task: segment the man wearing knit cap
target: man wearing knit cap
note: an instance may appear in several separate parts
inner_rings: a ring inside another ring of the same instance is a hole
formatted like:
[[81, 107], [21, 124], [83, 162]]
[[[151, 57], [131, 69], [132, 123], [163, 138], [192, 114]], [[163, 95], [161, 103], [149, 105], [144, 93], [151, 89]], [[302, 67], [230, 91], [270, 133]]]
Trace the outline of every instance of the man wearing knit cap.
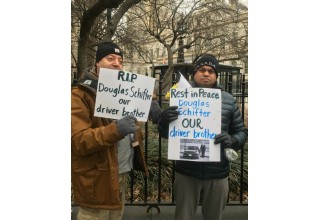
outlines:
[[[223, 149], [230, 148], [234, 150], [240, 150], [247, 140], [247, 130], [244, 126], [239, 108], [233, 96], [225, 91], [221, 91], [222, 100], [221, 123], [221, 134], [216, 135], [214, 143], [216, 144], [220, 143], [221, 147], [220, 162], [198, 162], [177, 160], [175, 166], [175, 175], [174, 190], [176, 201], [175, 220], [192, 220], [196, 219], [196, 211], [200, 201], [202, 205], [202, 210], [203, 220], [221, 220], [223, 211], [227, 202], [228, 190], [229, 161]], [[216, 58], [210, 54], [205, 54], [194, 59], [194, 81], [190, 84], [194, 87], [203, 88], [209, 88], [222, 89], [217, 85], [217, 81], [219, 70], [219, 64]], [[179, 114], [177, 110], [178, 106], [171, 106], [162, 112], [158, 125], [159, 135], [168, 139], [169, 123], [177, 119]]]
[[[85, 220], [96, 219], [105, 220], [121, 220], [124, 210], [126, 185], [128, 173], [133, 169], [143, 171], [147, 176], [148, 174], [142, 147], [142, 133], [136, 118], [132, 116], [128, 115], [118, 120], [108, 119], [94, 116], [94, 111], [98, 78], [99, 76], [100, 68], [107, 68], [111, 69], [122, 70], [123, 66], [123, 54], [118, 45], [110, 42], [106, 42], [99, 45], [96, 54], [96, 61], [95, 66], [85, 70], [81, 77], [77, 86], [72, 89], [71, 102], [71, 175], [74, 199], [74, 203], [79, 206], [79, 210], [77, 220]], [[161, 108], [153, 102], [149, 115], [152, 119], [153, 123], [157, 123], [161, 112]], [[134, 140], [139, 142], [139, 146], [132, 147], [129, 136], [134, 136]]]

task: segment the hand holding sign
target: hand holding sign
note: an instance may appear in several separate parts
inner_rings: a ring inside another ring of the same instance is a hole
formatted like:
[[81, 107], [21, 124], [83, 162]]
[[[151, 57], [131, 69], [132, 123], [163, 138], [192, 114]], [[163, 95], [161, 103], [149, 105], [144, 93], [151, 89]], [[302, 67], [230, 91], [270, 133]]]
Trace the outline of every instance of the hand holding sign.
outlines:
[[177, 110], [178, 108], [178, 106], [171, 106], [169, 107], [163, 111], [161, 115], [161, 119], [159, 123], [160, 123], [161, 127], [164, 127], [169, 125], [169, 123], [177, 119], [178, 119], [179, 111]]
[[140, 128], [134, 123], [138, 120], [133, 116], [128, 115], [122, 118], [117, 121], [117, 128], [120, 135], [124, 137], [125, 136], [131, 133], [134, 133]]
[[220, 143], [223, 148], [231, 148], [235, 145], [237, 144], [237, 140], [229, 135], [228, 133], [223, 133], [219, 134], [215, 136], [215, 140], [214, 143], [216, 144]]

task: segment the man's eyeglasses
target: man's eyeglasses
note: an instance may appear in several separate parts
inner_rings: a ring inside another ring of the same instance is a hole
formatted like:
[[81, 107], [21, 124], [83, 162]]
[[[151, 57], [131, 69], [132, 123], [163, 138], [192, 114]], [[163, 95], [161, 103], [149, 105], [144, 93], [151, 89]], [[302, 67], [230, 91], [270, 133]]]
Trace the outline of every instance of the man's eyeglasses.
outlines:
[[199, 67], [197, 71], [202, 72], [200, 73], [205, 73], [206, 71], [210, 74], [214, 74], [215, 72], [215, 70], [213, 69], [200, 68]]

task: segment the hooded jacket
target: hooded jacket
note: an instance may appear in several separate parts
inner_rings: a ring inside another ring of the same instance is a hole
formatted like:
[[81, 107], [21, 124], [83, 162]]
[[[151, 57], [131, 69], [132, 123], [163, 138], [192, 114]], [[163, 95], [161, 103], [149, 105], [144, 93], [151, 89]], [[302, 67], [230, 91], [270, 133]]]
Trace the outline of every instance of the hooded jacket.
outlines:
[[[95, 67], [86, 70], [79, 82], [72, 90], [71, 97], [71, 176], [74, 198], [74, 203], [83, 207], [101, 209], [121, 209], [121, 202], [118, 177], [119, 173], [117, 149], [117, 142], [123, 138], [118, 132], [115, 120], [98, 117], [94, 116], [96, 93], [97, 78], [93, 71], [95, 71]], [[139, 142], [139, 146], [134, 147], [133, 169], [143, 171], [148, 175], [142, 145], [143, 136], [141, 130], [135, 133], [135, 137]]]
[[[244, 127], [244, 125], [239, 108], [234, 97], [230, 94], [224, 91], [221, 91], [222, 100], [221, 123], [221, 133], [226, 132], [236, 139], [238, 144], [232, 148], [235, 150], [240, 150], [245, 143], [247, 139], [247, 128]], [[221, 160], [220, 162], [198, 162], [177, 160], [175, 166], [175, 171], [182, 174], [198, 178], [203, 180], [223, 178], [227, 177], [229, 174], [229, 162], [226, 158], [224, 154], [224, 150], [221, 150], [220, 156]], [[164, 128], [159, 125], [158, 128], [160, 136], [168, 139], [168, 127]], [[216, 85], [214, 85], [213, 88], [222, 89]], [[192, 86], [194, 87], [198, 87], [193, 81]]]

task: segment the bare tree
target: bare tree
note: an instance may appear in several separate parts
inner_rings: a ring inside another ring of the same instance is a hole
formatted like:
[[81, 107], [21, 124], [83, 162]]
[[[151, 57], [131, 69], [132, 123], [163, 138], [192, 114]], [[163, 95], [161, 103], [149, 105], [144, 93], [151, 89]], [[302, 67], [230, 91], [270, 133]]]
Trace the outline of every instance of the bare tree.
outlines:
[[[75, 34], [75, 37], [79, 36], [79, 47], [77, 56], [73, 53], [72, 58], [79, 61], [76, 64], [78, 72], [82, 72], [85, 67], [93, 64], [93, 59], [95, 51], [94, 46], [97, 42], [115, 40], [124, 47], [126, 59], [133, 62], [138, 61], [131, 55], [136, 54], [146, 63], [150, 63], [154, 65], [155, 60], [153, 55], [150, 51], [150, 47], [157, 42], [163, 45], [166, 50], [166, 59], [169, 66], [174, 65], [173, 56], [182, 49], [189, 49], [192, 53], [194, 57], [205, 52], [211, 52], [215, 54], [220, 61], [235, 60], [247, 60], [247, 18], [243, 20], [240, 15], [248, 9], [236, 0], [231, 1], [233, 4], [226, 4], [225, 1], [216, 0], [212, 1], [198, 0], [193, 0], [191, 5], [186, 4], [187, 0], [124, 0], [118, 9], [104, 9], [98, 16], [96, 12], [88, 13], [102, 0], [73, 0], [77, 7], [77, 14], [72, 14], [75, 19], [75, 24], [81, 25], [79, 34]], [[176, 44], [181, 38], [185, 39], [182, 44]], [[169, 71], [164, 78], [171, 79]], [[89, 21], [84, 22], [84, 17], [90, 17]], [[244, 32], [238, 29], [244, 29]], [[92, 25], [84, 25], [88, 23]]]
[[[239, 23], [243, 22], [239, 18], [239, 3], [235, 0], [230, 4], [226, 4], [225, 1], [214, 1], [194, 0], [191, 4], [187, 5], [185, 0], [147, 0], [138, 4], [128, 11], [127, 16], [127, 22], [121, 36], [128, 50], [133, 50], [139, 54], [142, 59], [147, 60], [153, 64], [154, 57], [147, 52], [153, 43], [160, 42], [167, 51], [166, 55], [169, 67], [164, 76], [163, 86], [168, 87], [171, 83], [172, 66], [176, 65], [173, 60], [173, 55], [183, 49], [187, 49], [192, 48], [194, 57], [205, 52], [212, 52], [219, 58], [226, 60], [238, 59], [246, 54], [247, 42], [247, 35], [236, 36], [237, 31], [235, 23]], [[188, 38], [177, 46], [177, 42], [182, 38]], [[235, 46], [231, 51], [231, 45]], [[233, 54], [238, 52], [239, 56]], [[238, 45], [242, 41], [242, 46]], [[245, 11], [245, 8], [240, 9]]]
[[[183, 12], [181, 9], [184, 3], [183, 0], [176, 1], [160, 0], [147, 0], [138, 4], [128, 11], [127, 16], [126, 24], [122, 34], [118, 35], [125, 44], [129, 54], [131, 50], [132, 50], [140, 56], [146, 63], [151, 63], [154, 67], [154, 57], [152, 53], [149, 53], [149, 49], [153, 47], [152, 44], [159, 42], [166, 48], [166, 53], [169, 66], [170, 66], [169, 71], [173, 70], [173, 55], [183, 48], [190, 48], [195, 42], [197, 38], [193, 39], [178, 47], [174, 48], [178, 39], [183, 38], [194, 31], [193, 27], [185, 27], [191, 22], [192, 14], [201, 10], [200, 0], [195, 1], [191, 6], [189, 12]], [[129, 59], [135, 60], [133, 57], [129, 56]]]
[[199, 5], [200, 0], [196, 1], [191, 7], [191, 10], [187, 13], [183, 13], [179, 10], [184, 0], [176, 1], [164, 1], [150, 0], [148, 1], [144, 1], [132, 8], [128, 13], [128, 21], [127, 36], [131, 36], [131, 39], [135, 39], [135, 44], [141, 45], [140, 50], [142, 55], [145, 50], [142, 46], [146, 44], [141, 42], [151, 41], [149, 40], [152, 39], [161, 43], [166, 48], [167, 52], [168, 63], [169, 65], [173, 64], [173, 54], [177, 53], [182, 48], [190, 48], [194, 44], [195, 40], [193, 40], [183, 45], [179, 48], [173, 48], [178, 38], [183, 37], [194, 31], [186, 28], [182, 29], [182, 25], [189, 23], [192, 13], [194, 13], [198, 10], [200, 10]]
[[92, 49], [95, 45], [101, 41], [110, 41], [114, 35], [117, 25], [129, 8], [136, 4], [142, 0], [73, 0], [72, 3], [72, 20], [73, 24], [78, 24], [79, 30], [78, 41], [77, 58], [76, 62], [77, 69], [77, 73], [81, 73], [86, 67], [93, 64], [93, 57], [89, 55], [92, 54]]

